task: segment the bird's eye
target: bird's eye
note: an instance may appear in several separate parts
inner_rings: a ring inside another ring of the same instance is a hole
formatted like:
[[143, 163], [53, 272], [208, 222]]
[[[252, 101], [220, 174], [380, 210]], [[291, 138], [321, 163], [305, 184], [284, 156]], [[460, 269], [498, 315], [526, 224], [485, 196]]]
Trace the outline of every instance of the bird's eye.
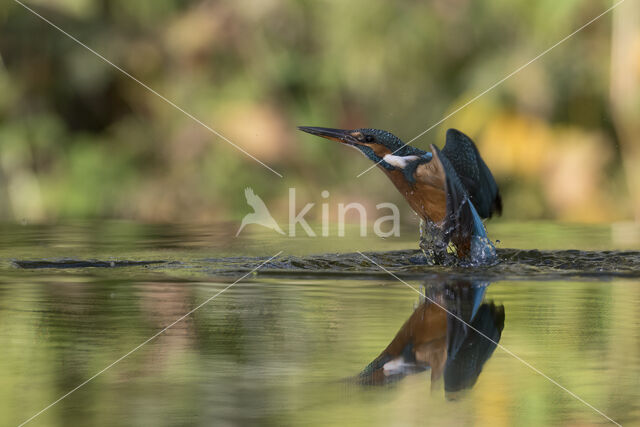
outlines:
[[371, 135], [366, 135], [365, 138], [365, 142], [372, 142], [374, 141], [374, 137]]

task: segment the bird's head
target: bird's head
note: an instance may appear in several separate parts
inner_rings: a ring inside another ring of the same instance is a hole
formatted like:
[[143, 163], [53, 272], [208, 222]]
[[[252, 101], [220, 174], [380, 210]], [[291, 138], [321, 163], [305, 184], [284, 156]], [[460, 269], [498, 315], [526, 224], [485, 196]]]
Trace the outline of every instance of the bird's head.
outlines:
[[388, 155], [394, 155], [399, 157], [414, 156], [422, 157], [426, 152], [404, 144], [398, 137], [387, 131], [378, 129], [364, 128], [348, 130], [318, 127], [310, 127], [302, 126], [298, 128], [307, 133], [340, 142], [347, 145], [355, 147], [359, 150], [372, 161], [378, 163], [386, 169], [395, 169], [394, 165], [384, 160], [384, 157]]

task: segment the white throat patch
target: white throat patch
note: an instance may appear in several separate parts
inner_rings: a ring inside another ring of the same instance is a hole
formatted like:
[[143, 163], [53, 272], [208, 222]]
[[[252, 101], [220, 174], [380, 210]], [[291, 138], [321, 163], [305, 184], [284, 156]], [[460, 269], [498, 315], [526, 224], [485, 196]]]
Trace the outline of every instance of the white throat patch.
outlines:
[[383, 157], [384, 161], [393, 166], [402, 169], [404, 169], [410, 161], [411, 162], [417, 160], [419, 157], [415, 155], [404, 156], [397, 156], [390, 154], [388, 154]]

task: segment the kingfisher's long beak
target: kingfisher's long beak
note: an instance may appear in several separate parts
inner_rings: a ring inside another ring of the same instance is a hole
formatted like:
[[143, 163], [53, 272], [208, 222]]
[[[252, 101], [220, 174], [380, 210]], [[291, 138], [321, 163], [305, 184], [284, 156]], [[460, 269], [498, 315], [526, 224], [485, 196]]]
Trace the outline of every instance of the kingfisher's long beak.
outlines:
[[315, 127], [299, 126], [298, 129], [302, 131], [310, 134], [315, 135], [328, 139], [333, 140], [350, 145], [356, 145], [360, 142], [352, 135], [351, 131], [347, 130], [328, 128], [319, 127]]

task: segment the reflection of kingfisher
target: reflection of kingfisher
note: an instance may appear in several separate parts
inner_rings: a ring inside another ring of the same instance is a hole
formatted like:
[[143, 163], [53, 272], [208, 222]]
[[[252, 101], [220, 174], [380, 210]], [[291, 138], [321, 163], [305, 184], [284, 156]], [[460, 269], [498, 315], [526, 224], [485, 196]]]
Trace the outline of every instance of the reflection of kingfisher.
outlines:
[[454, 129], [447, 130], [445, 147], [441, 150], [431, 144], [431, 153], [404, 144], [398, 137], [384, 130], [370, 129], [345, 130], [315, 127], [298, 127], [302, 131], [337, 141], [356, 148], [377, 164], [405, 197], [411, 207], [425, 222], [430, 233], [437, 235], [433, 245], [426, 250], [438, 252], [453, 251], [462, 259], [479, 251], [495, 251], [487, 238], [481, 218], [490, 218], [494, 212], [502, 213], [502, 202], [496, 182], [472, 140], [464, 134]]
[[[358, 380], [361, 384], [380, 385], [400, 380], [406, 375], [431, 369], [432, 386], [440, 377], [444, 376], [444, 386], [447, 398], [455, 398], [457, 393], [472, 387], [477, 380], [485, 363], [489, 359], [501, 337], [505, 319], [504, 306], [496, 306], [493, 302], [483, 303], [486, 284], [459, 281], [453, 284], [430, 286], [426, 294], [431, 300], [426, 300], [415, 310], [383, 352], [360, 373]], [[437, 301], [439, 305], [448, 309], [448, 313], [432, 301]]]
[[281, 234], [285, 234], [271, 215], [265, 204], [260, 197], [255, 194], [251, 188], [245, 188], [245, 195], [247, 203], [254, 209], [254, 212], [246, 215], [243, 219], [241, 225], [236, 234], [236, 238], [247, 224], [257, 224], [274, 230]]

